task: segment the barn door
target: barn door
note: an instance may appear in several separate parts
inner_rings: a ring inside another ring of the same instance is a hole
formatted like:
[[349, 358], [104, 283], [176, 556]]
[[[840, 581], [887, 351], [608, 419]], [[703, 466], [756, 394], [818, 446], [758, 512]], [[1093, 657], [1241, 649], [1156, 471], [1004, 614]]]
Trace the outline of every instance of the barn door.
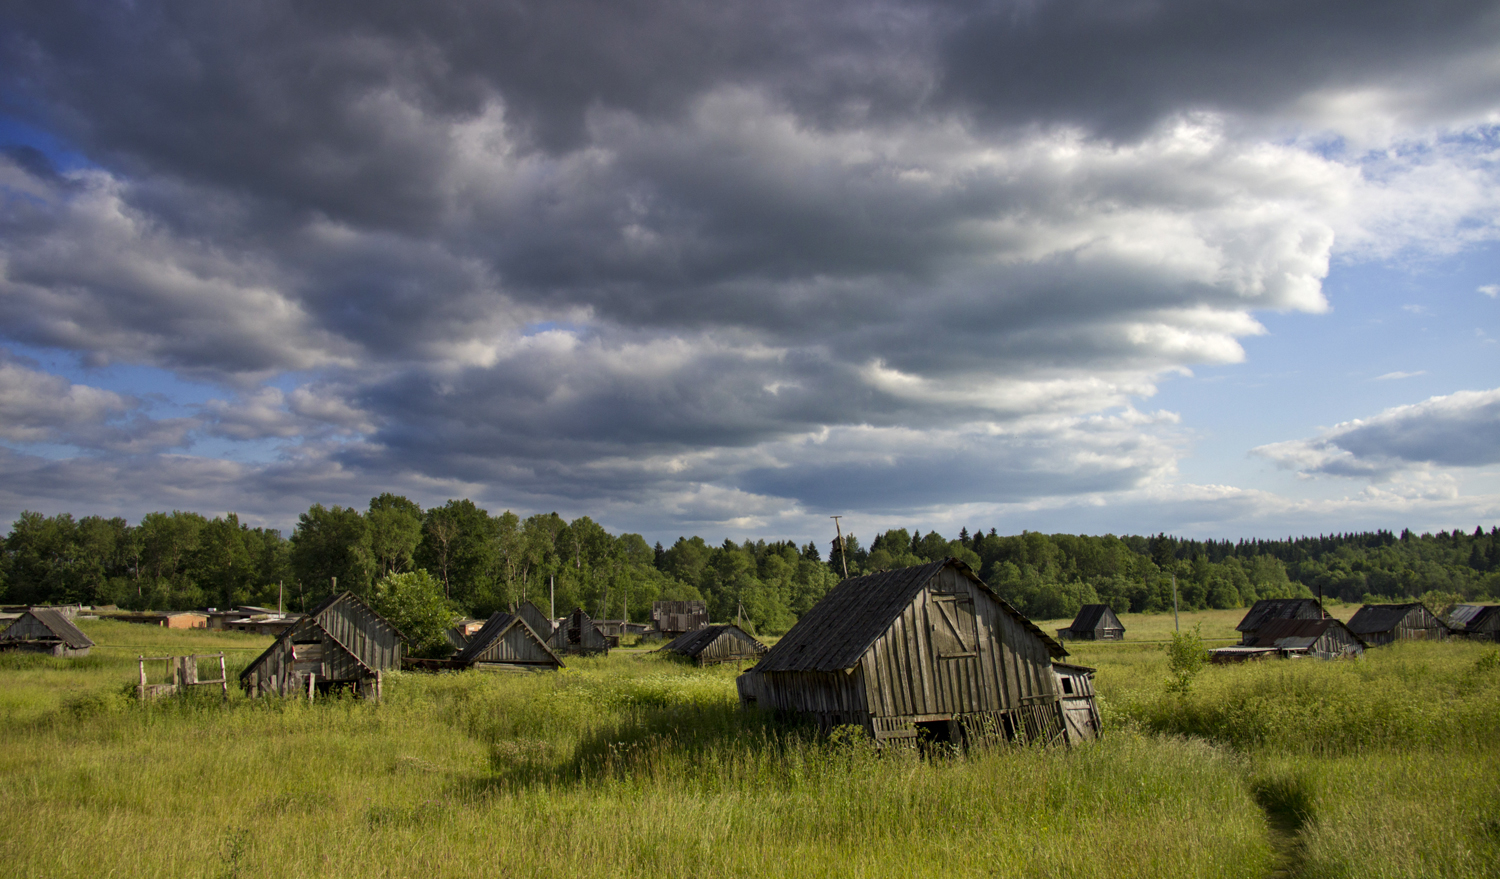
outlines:
[[976, 656], [978, 652], [978, 641], [973, 598], [967, 594], [959, 595], [933, 594], [929, 606], [929, 621], [931, 641], [935, 653], [938, 659]]

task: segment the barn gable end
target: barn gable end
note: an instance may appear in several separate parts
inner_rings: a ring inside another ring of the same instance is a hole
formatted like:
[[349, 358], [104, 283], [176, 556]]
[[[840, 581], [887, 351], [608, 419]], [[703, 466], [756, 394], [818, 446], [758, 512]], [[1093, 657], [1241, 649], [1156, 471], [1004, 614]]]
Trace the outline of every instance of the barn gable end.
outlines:
[[74, 657], [86, 656], [94, 642], [80, 630], [60, 611], [48, 608], [32, 608], [21, 615], [0, 634], [0, 649], [48, 653], [55, 656]]
[[490, 670], [555, 670], [563, 667], [563, 663], [533, 630], [521, 615], [496, 612], [471, 639], [468, 646], [456, 657], [457, 661], [475, 668]]
[[404, 638], [398, 630], [351, 592], [347, 591], [327, 599], [279, 635], [273, 643], [240, 674], [241, 685], [249, 695], [298, 694], [304, 692], [310, 679], [326, 687], [357, 684], [363, 689], [383, 671], [400, 668], [405, 649]]

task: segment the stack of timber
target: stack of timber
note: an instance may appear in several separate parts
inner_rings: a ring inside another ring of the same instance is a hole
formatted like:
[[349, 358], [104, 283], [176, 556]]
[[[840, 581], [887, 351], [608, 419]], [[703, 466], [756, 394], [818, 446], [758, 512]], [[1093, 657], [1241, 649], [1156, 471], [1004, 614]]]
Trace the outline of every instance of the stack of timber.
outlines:
[[1292, 658], [1302, 656], [1332, 659], [1354, 657], [1364, 654], [1366, 643], [1345, 625], [1335, 618], [1314, 620], [1304, 619], [1279, 619], [1266, 622], [1237, 646], [1220, 648], [1210, 651], [1210, 659], [1217, 663], [1233, 662], [1272, 657]]
[[94, 642], [80, 630], [59, 610], [48, 608], [33, 608], [23, 613], [0, 633], [0, 651], [9, 651], [43, 653], [59, 657], [78, 657], [87, 656]]
[[1286, 620], [1297, 619], [1318, 620], [1325, 617], [1321, 606], [1315, 599], [1260, 599], [1253, 605], [1236, 628], [1241, 634], [1241, 645], [1247, 645], [1262, 625], [1275, 620]]
[[[1052, 660], [1067, 657], [1067, 651], [991, 590], [964, 562], [953, 559], [845, 580], [816, 605], [754, 667], [736, 680], [743, 705], [807, 716], [825, 730], [842, 725], [860, 726], [879, 742], [896, 744], [920, 738], [961, 744], [1012, 741], [1069, 742], [1097, 735], [1096, 719], [1071, 728], [1063, 713], [1061, 677]], [[1089, 677], [1091, 671], [1075, 666], [1066, 674], [1070, 681]], [[1077, 685], [1078, 698], [1092, 704], [1092, 686]]]
[[1445, 623], [1419, 602], [1396, 604], [1366, 604], [1349, 620], [1348, 627], [1369, 646], [1384, 646], [1399, 640], [1446, 640], [1452, 633]]
[[1123, 640], [1125, 629], [1118, 617], [1107, 604], [1091, 604], [1083, 606], [1069, 627], [1057, 630], [1059, 640]]
[[690, 659], [700, 666], [730, 662], [756, 662], [768, 651], [766, 646], [733, 624], [720, 624], [680, 635], [658, 650]]
[[1500, 605], [1457, 605], [1449, 615], [1448, 622], [1455, 635], [1469, 640], [1495, 642], [1500, 641]]
[[609, 647], [607, 640], [594, 624], [592, 620], [581, 608], [576, 608], [574, 612], [560, 622], [555, 628], [547, 644], [553, 653], [560, 655], [580, 655], [607, 654]]
[[521, 671], [556, 670], [565, 667], [558, 657], [519, 614], [496, 612], [470, 640], [468, 646], [454, 658], [459, 665], [481, 670], [496, 671]]
[[670, 639], [684, 633], [704, 628], [710, 624], [706, 602], [699, 600], [685, 600], [681, 601], [658, 601], [653, 604], [651, 617], [656, 630], [662, 637]]
[[379, 698], [382, 672], [401, 668], [406, 641], [400, 632], [353, 593], [346, 591], [325, 600], [285, 631], [240, 674], [240, 684], [248, 695], [293, 695], [349, 687], [363, 696]]

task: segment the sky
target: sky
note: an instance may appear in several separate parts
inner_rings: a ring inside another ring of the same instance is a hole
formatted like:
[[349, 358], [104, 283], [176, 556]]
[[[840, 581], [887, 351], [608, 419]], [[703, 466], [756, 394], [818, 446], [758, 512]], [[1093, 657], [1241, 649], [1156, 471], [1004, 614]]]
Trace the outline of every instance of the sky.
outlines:
[[1469, 529], [1500, 525], [1500, 3], [1102, 0], [779, 2], [652, 0], [242, 2], [23, 0], [0, 7], [0, 523], [27, 511], [127, 517], [180, 508], [289, 531], [311, 503], [363, 506], [386, 490], [428, 506], [467, 497], [491, 511], [556, 512], [657, 539], [832, 539], [831, 515], [867, 540], [884, 529], [1147, 533], [1234, 539], [1381, 529]]

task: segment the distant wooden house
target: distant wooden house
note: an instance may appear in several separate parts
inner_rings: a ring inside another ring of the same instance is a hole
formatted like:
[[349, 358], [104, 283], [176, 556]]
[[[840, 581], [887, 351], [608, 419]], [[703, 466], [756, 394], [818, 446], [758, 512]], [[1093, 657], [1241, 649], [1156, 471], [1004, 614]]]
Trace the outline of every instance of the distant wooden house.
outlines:
[[559, 655], [580, 655], [607, 654], [609, 647], [607, 640], [594, 624], [592, 620], [580, 607], [559, 623], [546, 643], [553, 652]]
[[468, 645], [454, 658], [458, 663], [475, 669], [494, 671], [518, 671], [555, 670], [563, 667], [563, 663], [520, 615], [497, 611], [469, 641]]
[[709, 625], [709, 615], [706, 602], [699, 600], [684, 600], [682, 601], [658, 601], [653, 604], [651, 618], [657, 631], [664, 638], [671, 639], [683, 633], [704, 628]]
[[1239, 646], [1219, 648], [1209, 652], [1213, 662], [1231, 662], [1275, 656], [1286, 658], [1304, 656], [1331, 659], [1352, 657], [1362, 655], [1366, 647], [1365, 642], [1340, 621], [1332, 618], [1314, 620], [1302, 619], [1278, 619], [1263, 623], [1257, 631], [1243, 640]]
[[1446, 640], [1451, 634], [1449, 627], [1440, 619], [1419, 602], [1395, 604], [1366, 604], [1349, 620], [1348, 627], [1369, 646], [1383, 646], [1398, 640]]
[[1253, 605], [1236, 628], [1241, 634], [1241, 645], [1245, 644], [1263, 624], [1274, 620], [1301, 619], [1317, 620], [1325, 617], [1321, 606], [1315, 599], [1305, 598], [1294, 599], [1260, 599]]
[[731, 662], [756, 662], [768, 651], [766, 646], [734, 624], [720, 624], [682, 634], [658, 650], [693, 660], [699, 666]]
[[1107, 604], [1091, 604], [1083, 606], [1069, 627], [1057, 630], [1059, 640], [1123, 640], [1125, 629], [1117, 616]]
[[552, 621], [545, 615], [530, 601], [526, 599], [514, 608], [513, 612], [522, 618], [543, 641], [547, 641], [552, 635], [554, 627]]
[[808, 716], [826, 730], [839, 725], [861, 726], [879, 742], [922, 737], [948, 742], [1068, 741], [1059, 680], [1052, 662], [1067, 656], [1067, 651], [992, 591], [962, 560], [947, 560], [845, 580], [813, 607], [737, 684], [743, 705]]
[[1448, 622], [1455, 636], [1470, 640], [1494, 642], [1500, 641], [1500, 605], [1457, 605], [1449, 615]]
[[35, 608], [24, 612], [0, 633], [0, 651], [9, 651], [43, 653], [60, 657], [78, 657], [87, 656], [94, 642], [80, 630], [60, 611], [48, 608]]
[[352, 686], [364, 696], [379, 696], [380, 673], [401, 668], [406, 643], [401, 633], [354, 594], [346, 591], [325, 600], [277, 637], [273, 643], [240, 674], [240, 684], [248, 695], [299, 695], [308, 692], [310, 685], [319, 691]]

